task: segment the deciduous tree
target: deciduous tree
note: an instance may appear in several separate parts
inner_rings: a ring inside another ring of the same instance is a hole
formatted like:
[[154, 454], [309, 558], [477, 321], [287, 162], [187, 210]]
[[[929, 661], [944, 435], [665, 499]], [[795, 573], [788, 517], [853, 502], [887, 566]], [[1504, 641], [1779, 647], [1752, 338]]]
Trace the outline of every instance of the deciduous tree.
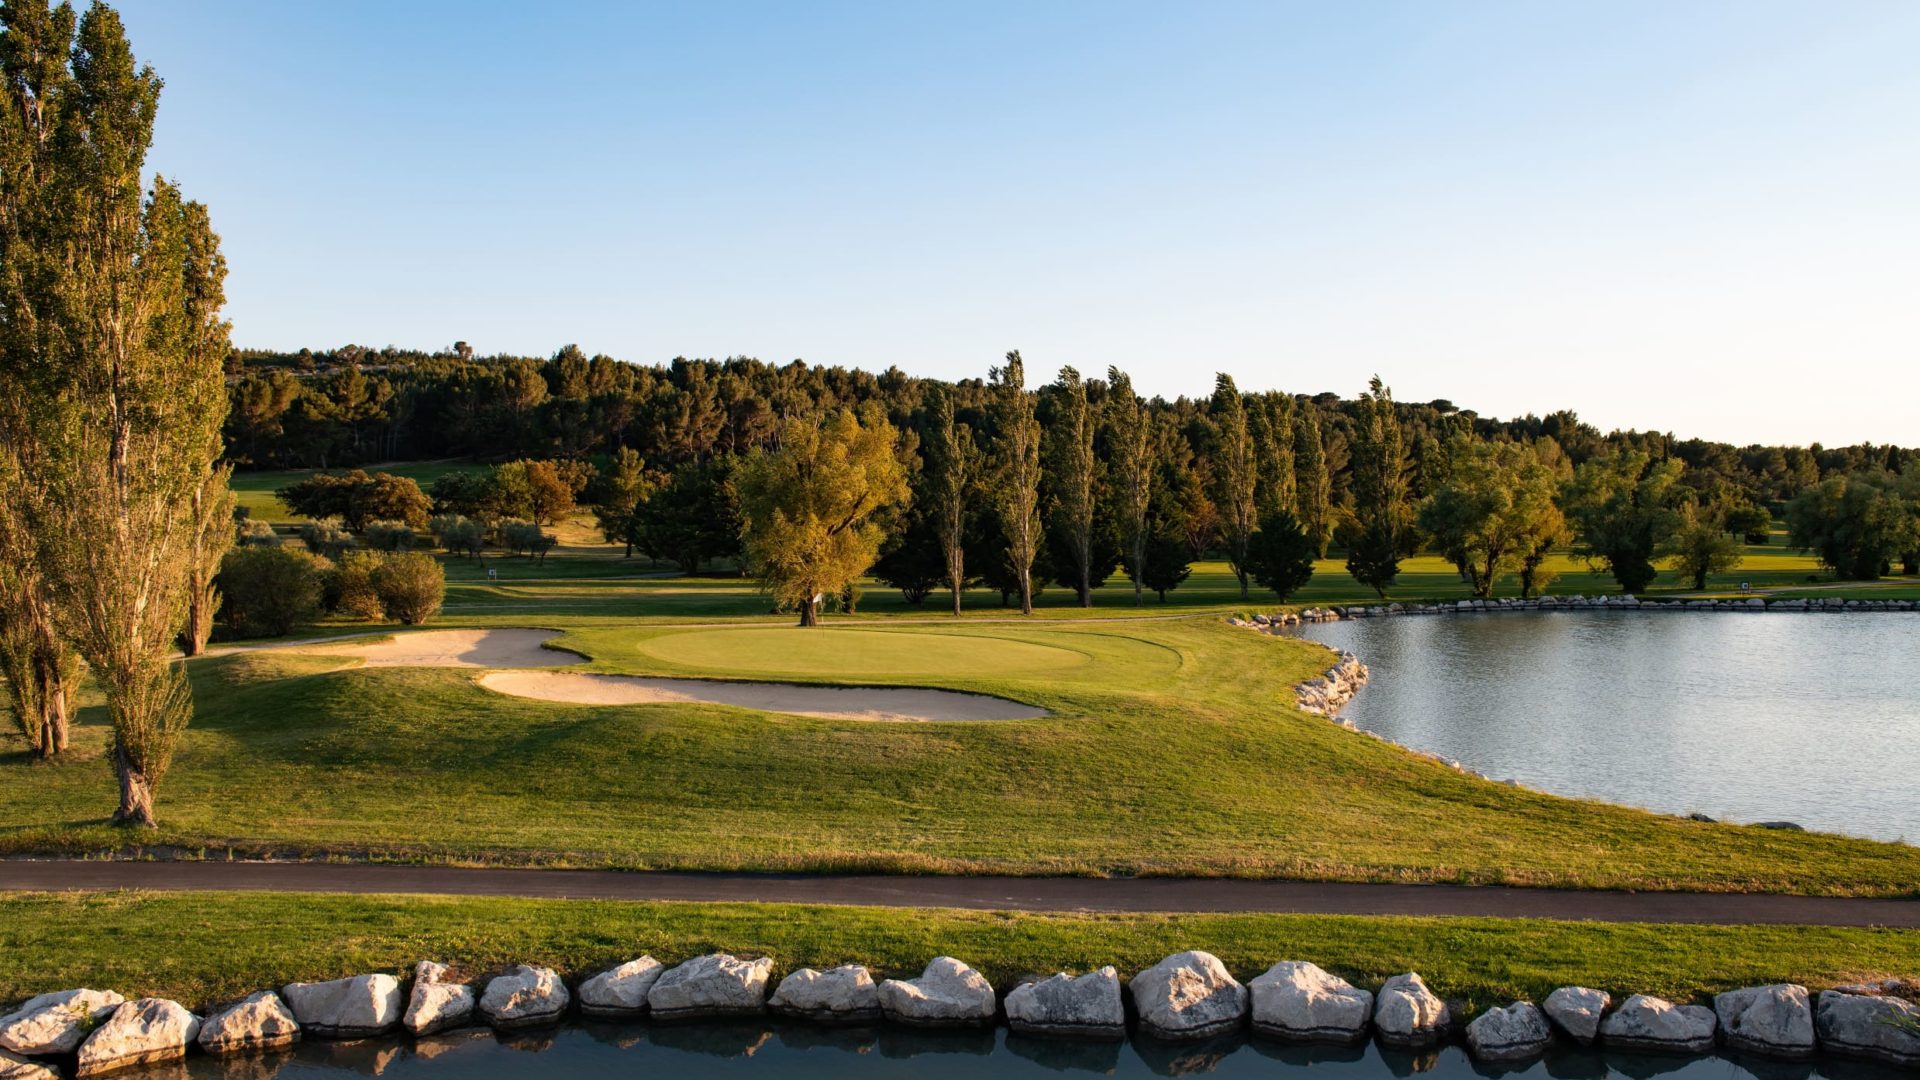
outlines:
[[1214, 486], [1213, 500], [1220, 512], [1220, 531], [1230, 566], [1236, 577], [1242, 598], [1249, 594], [1249, 574], [1246, 562], [1250, 539], [1257, 527], [1257, 467], [1254, 444], [1242, 395], [1229, 375], [1221, 373], [1216, 376], [1216, 384], [1209, 408], [1215, 431], [1212, 457]]
[[779, 449], [750, 456], [741, 468], [738, 480], [746, 557], [762, 588], [782, 607], [797, 608], [802, 626], [817, 626], [820, 602], [843, 594], [873, 565], [885, 536], [874, 515], [909, 498], [907, 479], [896, 451], [899, 434], [875, 405], [862, 417], [843, 409], [822, 422], [791, 420], [783, 429]]
[[961, 615], [963, 594], [966, 584], [966, 540], [971, 517], [971, 505], [980, 481], [981, 457], [970, 426], [957, 422], [951, 393], [945, 386], [937, 386], [930, 392], [926, 447], [926, 465], [922, 476], [924, 511], [937, 536], [943, 558], [945, 578], [951, 594], [954, 615]]
[[1152, 503], [1155, 466], [1156, 434], [1152, 415], [1134, 391], [1129, 376], [1116, 367], [1110, 367], [1108, 393], [1104, 410], [1112, 461], [1110, 466], [1120, 517], [1120, 524], [1137, 606], [1142, 603], [1145, 583], [1139, 569], [1146, 565], [1146, 550], [1150, 539], [1148, 515]]
[[1656, 460], [1645, 451], [1627, 450], [1591, 459], [1578, 467], [1562, 498], [1563, 508], [1577, 535], [1576, 554], [1603, 565], [1627, 594], [1642, 592], [1658, 576], [1654, 560], [1662, 553], [1683, 519], [1675, 505], [1683, 464], [1674, 459]]
[[1032, 396], [1025, 390], [1023, 361], [1017, 350], [1007, 353], [1005, 364], [989, 372], [993, 395], [991, 413], [995, 429], [992, 497], [1007, 544], [1006, 568], [1018, 586], [1021, 614], [1032, 615], [1034, 594], [1033, 567], [1042, 542], [1039, 489], [1041, 474], [1041, 433]]
[[1044, 435], [1054, 522], [1053, 535], [1065, 550], [1065, 563], [1078, 604], [1083, 608], [1092, 606], [1096, 462], [1094, 452], [1095, 425], [1088, 400], [1087, 387], [1075, 367], [1063, 367], [1051, 392], [1057, 410]]
[[1399, 559], [1410, 552], [1416, 539], [1408, 487], [1408, 463], [1403, 432], [1392, 394], [1376, 374], [1358, 402], [1351, 458], [1356, 539], [1349, 554], [1348, 570], [1358, 581], [1375, 589], [1383, 599], [1397, 577]]

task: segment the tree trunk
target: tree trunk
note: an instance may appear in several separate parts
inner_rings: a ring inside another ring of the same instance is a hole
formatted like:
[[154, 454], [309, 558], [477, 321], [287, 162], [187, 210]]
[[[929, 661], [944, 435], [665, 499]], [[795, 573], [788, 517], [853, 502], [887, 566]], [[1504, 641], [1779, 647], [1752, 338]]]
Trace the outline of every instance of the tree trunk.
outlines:
[[[1144, 528], [1136, 530], [1132, 547], [1132, 574], [1136, 606], [1141, 606], [1144, 602], [1142, 579], [1144, 572]], [[1161, 599], [1164, 603], [1164, 594]]]
[[145, 773], [135, 768], [122, 751], [115, 748], [115, 766], [120, 792], [120, 804], [112, 819], [114, 824], [128, 827], [150, 829], [158, 828], [153, 811], [153, 789], [151, 781]]
[[814, 627], [818, 625], [818, 598], [810, 598], [799, 604], [799, 627]]
[[1032, 596], [1031, 571], [1029, 567], [1022, 567], [1019, 572], [1020, 600], [1021, 614], [1026, 615], [1032, 615], [1034, 610]]

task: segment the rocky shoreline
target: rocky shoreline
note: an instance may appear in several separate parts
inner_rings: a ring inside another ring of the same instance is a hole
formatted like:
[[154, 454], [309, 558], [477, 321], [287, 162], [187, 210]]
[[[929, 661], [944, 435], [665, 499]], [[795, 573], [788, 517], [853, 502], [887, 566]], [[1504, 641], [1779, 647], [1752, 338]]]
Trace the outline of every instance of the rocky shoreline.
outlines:
[[1846, 614], [1920, 611], [1920, 601], [1798, 598], [1794, 599], [1755, 598], [1648, 600], [1628, 595], [1587, 597], [1577, 595], [1563, 597], [1476, 599], [1421, 604], [1396, 602], [1306, 608], [1298, 610], [1235, 616], [1229, 620], [1233, 625], [1272, 628], [1354, 619], [1420, 615], [1444, 615], [1531, 611], [1585, 610], [1632, 611], [1663, 613], [1708, 611], [1736, 613], [1805, 612]]
[[1708, 1007], [1635, 994], [1618, 1003], [1604, 990], [1573, 986], [1558, 988], [1539, 1003], [1518, 1000], [1466, 1021], [1462, 1004], [1441, 999], [1414, 971], [1395, 976], [1371, 992], [1306, 961], [1280, 961], [1243, 985], [1212, 953], [1179, 952], [1123, 982], [1113, 967], [1025, 979], [1001, 995], [979, 971], [952, 957], [936, 957], [916, 979], [877, 979], [859, 964], [793, 970], [774, 984], [772, 958], [709, 954], [669, 967], [647, 956], [566, 978], [543, 964], [521, 964], [487, 977], [462, 980], [444, 965], [423, 960], [408, 985], [384, 972], [264, 990], [195, 1013], [174, 1001], [79, 988], [37, 996], [0, 1019], [0, 1080], [58, 1080], [64, 1072], [83, 1078], [179, 1061], [194, 1053], [220, 1056], [281, 1050], [304, 1038], [357, 1039], [487, 1028], [506, 1033], [553, 1027], [575, 1010], [587, 1017], [630, 1021], [776, 1015], [834, 1025], [883, 1023], [915, 1028], [982, 1028], [1005, 1022], [1013, 1031], [1040, 1036], [1119, 1040], [1132, 1028], [1155, 1040], [1185, 1042], [1245, 1031], [1286, 1042], [1358, 1044], [1372, 1038], [1390, 1047], [1424, 1049], [1458, 1039], [1479, 1062], [1514, 1064], [1539, 1058], [1557, 1041], [1640, 1053], [1707, 1054], [1719, 1047], [1777, 1060], [1807, 1060], [1822, 1052], [1909, 1067], [1920, 1064], [1920, 1012], [1913, 983], [1899, 980], [1810, 992], [1795, 983], [1750, 987], [1721, 992]]

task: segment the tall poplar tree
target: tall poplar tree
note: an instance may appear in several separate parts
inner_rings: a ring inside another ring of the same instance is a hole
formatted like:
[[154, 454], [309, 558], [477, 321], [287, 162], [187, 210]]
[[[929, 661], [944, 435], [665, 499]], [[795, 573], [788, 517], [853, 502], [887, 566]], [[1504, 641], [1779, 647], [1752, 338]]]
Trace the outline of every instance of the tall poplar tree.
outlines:
[[1318, 558], [1324, 558], [1332, 535], [1332, 481], [1321, 433], [1318, 407], [1308, 403], [1300, 410], [1295, 423], [1295, 469], [1298, 518]]
[[[117, 13], [100, 3], [88, 9], [67, 41], [64, 8], [46, 16], [30, 4], [5, 7], [9, 88], [4, 125], [8, 173], [21, 163], [36, 172], [5, 187], [5, 366], [8, 389], [23, 393], [5, 434], [15, 460], [23, 460], [20, 501], [60, 631], [85, 660], [101, 690], [112, 731], [111, 755], [121, 794], [115, 822], [152, 827], [154, 794], [192, 713], [191, 690], [171, 651], [186, 622], [200, 521], [195, 498], [223, 498], [212, 475], [228, 403], [223, 370], [229, 328], [219, 317], [226, 266], [205, 210], [162, 177], [143, 190], [142, 173], [162, 84], [150, 68], [137, 66]], [[54, 49], [64, 52], [65, 73], [55, 74]]]
[[1294, 419], [1294, 400], [1285, 394], [1264, 393], [1250, 400], [1249, 416], [1255, 447], [1257, 481], [1256, 488], [1257, 514], [1261, 520], [1283, 513], [1297, 515], [1298, 509], [1295, 472]]
[[80, 657], [59, 627], [50, 582], [41, 561], [35, 527], [46, 493], [38, 479], [47, 467], [47, 450], [38, 429], [51, 390], [43, 367], [60, 344], [55, 304], [59, 220], [50, 190], [56, 172], [54, 135], [63, 109], [74, 99], [69, 61], [76, 22], [72, 9], [29, 2], [0, 6], [0, 190], [0, 667], [14, 720], [35, 756], [50, 759], [65, 751], [80, 677]]
[[1408, 464], [1404, 435], [1390, 390], [1376, 374], [1370, 381], [1368, 391], [1359, 398], [1351, 462], [1356, 530], [1347, 563], [1350, 574], [1384, 598], [1397, 576], [1399, 562], [1413, 539], [1413, 510], [1409, 499]]
[[1006, 354], [1006, 363], [989, 371], [993, 395], [991, 411], [996, 430], [993, 497], [1008, 544], [1007, 564], [1018, 584], [1022, 614], [1033, 614], [1032, 566], [1042, 538], [1039, 497], [1041, 434], [1032, 397], [1025, 389], [1023, 361], [1017, 349]]
[[1148, 517], [1153, 495], [1152, 480], [1156, 466], [1156, 430], [1150, 413], [1135, 393], [1129, 376], [1116, 367], [1108, 368], [1109, 390], [1104, 409], [1111, 454], [1111, 471], [1118, 498], [1137, 606], [1144, 602], [1143, 574], [1149, 537]]
[[1226, 545], [1229, 563], [1237, 579], [1242, 598], [1249, 596], [1249, 569], [1247, 563], [1250, 540], [1258, 525], [1257, 486], [1258, 481], [1256, 456], [1245, 403], [1231, 376], [1219, 372], [1210, 407], [1215, 431], [1213, 473], [1215, 489], [1214, 500], [1220, 511], [1222, 537]]
[[932, 505], [926, 508], [933, 522], [941, 547], [955, 616], [960, 615], [966, 579], [965, 544], [971, 513], [971, 501], [979, 483], [980, 455], [970, 426], [957, 422], [951, 391], [944, 385], [936, 384], [930, 394], [924, 485]]
[[1073, 584], [1080, 607], [1091, 607], [1096, 462], [1094, 454], [1095, 425], [1089, 405], [1086, 384], [1074, 367], [1063, 367], [1053, 389], [1058, 409], [1044, 436], [1055, 521], [1072, 559]]

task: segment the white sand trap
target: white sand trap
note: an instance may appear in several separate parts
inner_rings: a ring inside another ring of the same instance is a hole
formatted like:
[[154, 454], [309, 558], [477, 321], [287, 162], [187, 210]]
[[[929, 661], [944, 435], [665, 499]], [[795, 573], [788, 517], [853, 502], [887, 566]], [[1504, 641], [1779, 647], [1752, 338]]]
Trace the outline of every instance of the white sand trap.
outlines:
[[828, 718], [873, 721], [990, 721], [1040, 718], [1049, 715], [1044, 709], [996, 697], [932, 689], [869, 687], [835, 687], [590, 674], [570, 672], [501, 671], [482, 676], [479, 681], [485, 688], [513, 696], [574, 704], [617, 705], [683, 702], [713, 703], [772, 712]]
[[506, 669], [570, 666], [586, 659], [574, 652], [544, 648], [544, 643], [561, 635], [557, 632], [543, 629], [495, 629], [491, 630], [449, 630], [400, 633], [387, 640], [372, 642], [342, 642], [299, 651], [360, 656], [368, 667], [406, 666]]

